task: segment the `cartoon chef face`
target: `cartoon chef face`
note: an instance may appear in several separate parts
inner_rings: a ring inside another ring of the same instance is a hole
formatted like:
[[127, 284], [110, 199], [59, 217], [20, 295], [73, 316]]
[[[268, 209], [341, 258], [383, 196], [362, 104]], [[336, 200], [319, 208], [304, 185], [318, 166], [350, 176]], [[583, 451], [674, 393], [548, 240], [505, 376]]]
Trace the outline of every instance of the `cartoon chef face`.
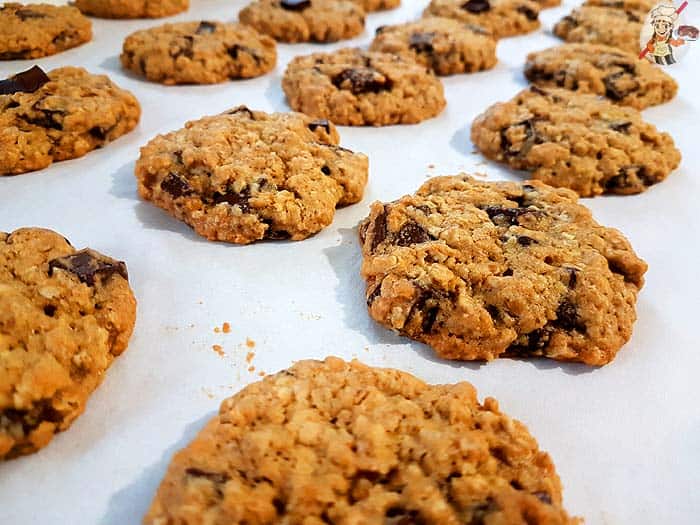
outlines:
[[669, 36], [673, 28], [673, 23], [665, 19], [658, 18], [654, 20], [653, 25], [655, 34], [661, 37]]
[[665, 5], [661, 4], [651, 11], [652, 20], [652, 24], [655, 34], [659, 37], [663, 38], [670, 37], [676, 20], [678, 16], [673, 6]]

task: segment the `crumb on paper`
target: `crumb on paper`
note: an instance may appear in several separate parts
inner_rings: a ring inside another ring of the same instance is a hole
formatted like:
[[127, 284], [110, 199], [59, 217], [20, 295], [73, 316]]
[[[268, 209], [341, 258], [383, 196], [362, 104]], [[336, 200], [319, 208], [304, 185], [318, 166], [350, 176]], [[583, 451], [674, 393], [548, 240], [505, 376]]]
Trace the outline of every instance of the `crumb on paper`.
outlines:
[[255, 371], [255, 366], [250, 365], [252, 366], [248, 367], [248, 372], [252, 372], [251, 373]]
[[215, 344], [212, 347], [212, 348], [219, 356], [224, 357], [225, 355], [225, 354], [221, 345]]
[[256, 343], [255, 342], [255, 341], [249, 338], [246, 338], [246, 343], [245, 343], [248, 348], [254, 348]]
[[365, 352], [369, 352], [370, 350], [368, 346], [365, 346], [364, 348]]
[[202, 392], [210, 399], [214, 399], [215, 397], [215, 396], [211, 391], [206, 388], [202, 387]]
[[[472, 174], [476, 177], [481, 178], [488, 178], [488, 176], [486, 173], [480, 172], [475, 172]], [[478, 163], [477, 165], [479, 165]]]
[[219, 331], [221, 331], [219, 327], [218, 326], [214, 328], [214, 333], [218, 333], [217, 334], [221, 332]]
[[435, 165], [433, 164], [428, 164], [428, 169], [434, 169], [435, 167]]
[[479, 153], [480, 152], [476, 149], [475, 149], [471, 151], [471, 154], [475, 155]]
[[247, 363], [251, 363], [251, 362], [255, 356], [255, 353], [251, 351], [247, 353], [246, 357], [246, 361]]
[[261, 370], [261, 371], [258, 372], [258, 374], [261, 378], [262, 377], [266, 376], [266, 372], [265, 372]]
[[229, 323], [228, 322], [224, 322], [221, 329], [222, 329], [223, 333], [225, 333], [227, 334], [231, 332], [231, 328]]

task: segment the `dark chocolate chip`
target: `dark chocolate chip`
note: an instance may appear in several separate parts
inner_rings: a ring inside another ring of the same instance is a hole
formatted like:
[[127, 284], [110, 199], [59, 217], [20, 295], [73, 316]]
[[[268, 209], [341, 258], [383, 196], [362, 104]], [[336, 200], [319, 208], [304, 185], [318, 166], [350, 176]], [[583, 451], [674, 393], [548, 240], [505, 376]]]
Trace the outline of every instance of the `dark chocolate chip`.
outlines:
[[19, 73], [7, 79], [0, 81], [0, 95], [4, 95], [13, 94], [19, 92], [32, 93], [36, 91], [50, 80], [44, 71], [36, 65], [28, 70]]
[[107, 137], [106, 131], [101, 127], [97, 126], [95, 126], [89, 130], [89, 134], [96, 139], [101, 141], [105, 141]]
[[605, 96], [615, 101], [619, 101], [623, 99], [631, 93], [638, 89], [639, 85], [637, 81], [633, 79], [634, 82], [632, 87], [624, 88], [618, 86], [617, 83], [624, 75], [628, 75], [623, 71], [617, 71], [619, 72], [611, 73], [602, 79], [606, 89]]
[[126, 266], [124, 262], [114, 260], [89, 249], [85, 249], [74, 253], [74, 254], [54, 259], [49, 262], [49, 276], [53, 275], [55, 269], [61, 269], [69, 272], [77, 276], [80, 281], [90, 286], [94, 286], [96, 276], [104, 280], [109, 278], [115, 274], [118, 274], [128, 281], [128, 274]]
[[190, 59], [194, 58], [194, 53], [193, 49], [194, 39], [191, 35], [186, 35], [182, 37], [182, 42], [179, 42], [178, 49], [170, 52], [171, 58], [176, 59], [180, 57], [180, 56], [184, 56]]
[[30, 433], [44, 422], [59, 423], [63, 420], [63, 415], [53, 407], [50, 400], [43, 399], [34, 403], [31, 409], [27, 410], [10, 409], [4, 409], [0, 414], [11, 422], [22, 426], [22, 431], [25, 435]]
[[569, 15], [567, 15], [562, 18], [559, 23], [563, 23], [569, 25], [573, 28], [578, 27], [579, 25], [579, 21], [575, 18]]
[[550, 494], [544, 491], [533, 492], [533, 496], [537, 497], [538, 499], [544, 503], [548, 504], [552, 504], [552, 500]]
[[252, 120], [255, 120], [254, 115], [254, 114], [248, 107], [244, 105], [240, 105], [240, 106], [228, 111], [227, 114], [237, 114], [242, 113], [246, 114], [246, 116]]
[[23, 9], [19, 9], [15, 11], [14, 15], [24, 21], [31, 19], [37, 19], [46, 18], [46, 15], [32, 10], [27, 8]]
[[189, 195], [194, 192], [188, 182], [175, 173], [169, 173], [162, 181], [159, 187], [173, 198], [177, 198]]
[[489, 11], [491, 8], [489, 0], [469, 0], [462, 4], [461, 8], [471, 13], [476, 14], [484, 12]]
[[375, 30], [375, 35], [378, 34], [379, 34], [385, 30], [388, 26], [384, 25], [380, 25], [382, 26], [378, 26]]
[[526, 236], [518, 236], [517, 239], [518, 244], [522, 246], [529, 246], [534, 243], [536, 244], [538, 241], [530, 237]]
[[625, 11], [628, 21], [638, 23], [642, 21], [639, 16], [635, 13], [630, 11]]
[[385, 240], [387, 234], [387, 230], [386, 215], [386, 206], [383, 211], [376, 217], [373, 226], [373, 235], [371, 247], [371, 251], [374, 252], [379, 244]]
[[325, 165], [321, 168], [322, 173], [323, 173], [326, 175], [331, 175], [331, 170], [329, 166]]
[[367, 304], [367, 306], [371, 306], [376, 298], [380, 295], [381, 295], [381, 283], [375, 287], [372, 292], [368, 295], [366, 300]]
[[530, 6], [520, 5], [522, 6], [518, 6], [516, 10], [520, 13], [524, 15], [528, 20], [533, 21], [537, 20], [538, 18], [538, 12], [537, 12], [529, 7]]
[[534, 356], [543, 354], [543, 350], [548, 346], [553, 329], [549, 324], [542, 328], [534, 330], [529, 333], [519, 337], [514, 343], [510, 345], [506, 351], [506, 355], [518, 357]]
[[645, 166], [635, 165], [621, 167], [617, 174], [606, 181], [605, 188], [610, 191], [618, 191], [626, 193], [638, 192], [643, 190], [648, 186], [655, 184], [659, 181], [648, 174]]
[[508, 277], [513, 276], [513, 271], [511, 268], [507, 268], [502, 274], [503, 277]]
[[240, 54], [243, 53], [247, 54], [253, 58], [258, 64], [261, 60], [259, 54], [253, 49], [249, 47], [240, 45], [235, 43], [234, 45], [228, 48], [227, 52], [234, 60], [238, 59]]
[[434, 32], [423, 33], [419, 32], [416, 32], [410, 35], [409, 42], [409, 47], [413, 50], [418, 53], [426, 53], [428, 54], [433, 53], [434, 49], [432, 43], [436, 33]]
[[329, 121], [325, 119], [317, 119], [312, 121], [308, 124], [308, 128], [312, 131], [315, 131], [317, 128], [322, 127], [326, 133], [330, 134], [331, 130]]
[[608, 124], [609, 128], [616, 132], [625, 134], [629, 134], [629, 129], [632, 124], [630, 121], [615, 121], [617, 122], [612, 122]]
[[494, 321], [500, 319], [501, 312], [500, 311], [496, 306], [492, 305], [486, 305], [485, 308], [491, 317]]
[[[538, 132], [535, 125], [537, 120], [532, 118], [511, 125], [502, 129], [500, 133], [501, 143], [501, 149], [506, 156], [519, 156], [526, 155], [534, 145], [540, 144], [544, 143], [544, 139]], [[508, 137], [508, 130], [521, 126], [525, 127], [525, 139], [517, 150], [513, 150], [513, 146]]]
[[196, 30], [196, 34], [211, 34], [215, 32], [217, 28], [217, 24], [212, 22], [202, 21], [199, 25]]
[[45, 306], [43, 310], [45, 314], [49, 317], [53, 317], [57, 309], [58, 308], [54, 305], [49, 304]]
[[62, 111], [56, 110], [41, 109], [35, 104], [32, 108], [41, 114], [40, 116], [29, 117], [25, 116], [23, 117], [26, 122], [30, 124], [46, 128], [48, 129], [63, 130], [62, 118], [64, 114]]
[[504, 223], [508, 225], [515, 225], [519, 224], [519, 217], [529, 214], [533, 214], [537, 215], [543, 213], [539, 210], [527, 208], [512, 208], [496, 205], [485, 207], [484, 210], [494, 224], [500, 224]]
[[232, 206], [238, 206], [243, 213], [248, 213], [250, 209], [248, 201], [251, 195], [246, 187], [241, 193], [235, 192], [215, 193], [212, 200], [215, 204], [226, 203]]
[[393, 84], [390, 79], [371, 67], [346, 68], [332, 78], [332, 82], [337, 88], [349, 90], [354, 94], [377, 93], [381, 91], [391, 89]]
[[203, 478], [208, 480], [215, 484], [223, 484], [229, 481], [230, 477], [228, 474], [224, 473], [209, 472], [201, 469], [195, 468], [187, 468], [185, 471], [186, 475], [196, 478]]
[[559, 305], [556, 312], [557, 318], [553, 321], [553, 325], [564, 330], [569, 331], [575, 330], [581, 332], [585, 332], [586, 328], [580, 319], [575, 305], [566, 299]]
[[312, 5], [310, 0], [281, 0], [280, 4], [283, 9], [293, 11], [300, 11], [308, 8]]
[[402, 226], [395, 238], [395, 244], [399, 246], [411, 246], [409, 245], [424, 243], [434, 239], [427, 231], [417, 224], [415, 222], [409, 221]]
[[576, 287], [577, 281], [577, 275], [579, 270], [577, 268], [569, 267], [564, 268], [567, 272], [569, 276], [568, 287], [569, 289], [573, 289]]
[[416, 314], [421, 313], [421, 328], [422, 332], [427, 334], [431, 333], [438, 316], [440, 308], [437, 302], [441, 295], [439, 292], [429, 291], [422, 291], [412, 306], [410, 311], [407, 317], [407, 321], [415, 317]]

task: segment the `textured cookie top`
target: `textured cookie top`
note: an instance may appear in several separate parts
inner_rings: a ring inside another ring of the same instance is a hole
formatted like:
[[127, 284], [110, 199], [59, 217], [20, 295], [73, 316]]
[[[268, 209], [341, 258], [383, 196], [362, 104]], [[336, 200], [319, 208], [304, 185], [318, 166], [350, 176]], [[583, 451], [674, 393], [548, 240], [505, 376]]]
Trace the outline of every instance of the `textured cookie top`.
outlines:
[[434, 74], [423, 66], [399, 56], [387, 53], [369, 52], [354, 48], [344, 48], [331, 53], [318, 53], [295, 57], [288, 65], [283, 78], [282, 85], [290, 105], [294, 109], [315, 117], [327, 118], [340, 125], [380, 125], [416, 123], [439, 114], [445, 105], [442, 83]]
[[631, 334], [637, 292], [641, 287], [646, 266], [619, 231], [598, 225], [572, 191], [554, 188], [533, 180], [524, 184], [505, 182], [482, 182], [464, 175], [429, 179], [415, 194], [387, 204], [373, 203], [369, 217], [359, 227], [363, 257], [362, 274], [367, 282], [367, 303], [371, 317], [388, 327], [431, 346], [444, 358], [468, 360], [490, 360], [500, 356], [542, 357], [600, 365], [610, 362]]
[[535, 30], [541, 26], [538, 18], [541, 7], [538, 3], [528, 0], [432, 0], [425, 11], [423, 16], [435, 16], [453, 18], [468, 23], [484, 27], [496, 38], [526, 33]]
[[493, 67], [496, 63], [496, 42], [488, 31], [478, 26], [443, 17], [427, 17], [417, 21], [391, 26], [382, 26], [377, 29], [375, 38], [370, 48], [373, 51], [401, 54], [433, 70], [436, 74], [445, 75], [483, 70]]
[[585, 5], [573, 10], [569, 15], [562, 18], [553, 28], [553, 34], [569, 42], [576, 42], [607, 45], [616, 47], [631, 53], [639, 53], [639, 38], [646, 12], [633, 9], [613, 8]]
[[613, 101], [639, 109], [668, 101], [675, 96], [678, 86], [674, 79], [660, 68], [638, 58], [636, 54], [624, 52], [615, 47], [590, 44], [566, 44], [528, 54], [524, 75], [533, 83], [543, 87], [562, 87], [570, 90], [601, 95]]
[[357, 36], [364, 30], [365, 12], [359, 3], [349, 0], [255, 0], [239, 12], [239, 20], [280, 41], [293, 43], [300, 42], [315, 42], [328, 43]]
[[76, 251], [61, 235], [48, 230], [26, 227], [9, 234], [0, 232], [0, 459], [31, 452], [45, 445], [56, 431], [65, 429], [83, 410], [88, 396], [100, 382], [104, 373], [115, 357], [124, 351], [134, 326], [136, 302], [128, 284], [125, 264], [90, 250]]
[[174, 15], [187, 10], [189, 6], [189, 0], [75, 0], [75, 6], [84, 13], [94, 16], [106, 18], [157, 18]]
[[204, 21], [167, 24], [136, 32], [126, 38], [120, 59], [124, 67], [143, 75], [151, 80], [168, 84], [191, 83], [212, 83], [234, 78], [248, 78], [258, 76], [271, 70], [276, 64], [275, 42], [272, 38], [258, 33], [252, 28], [240, 24]]
[[55, 6], [48, 4], [36, 4], [24, 5], [17, 3], [5, 3], [0, 8], [0, 60], [30, 59], [50, 55], [79, 45], [90, 40], [92, 36], [91, 25], [90, 21], [75, 8], [68, 6]]
[[332, 220], [336, 206], [360, 201], [367, 180], [368, 160], [366, 156], [340, 147], [337, 130], [331, 123], [294, 113], [263, 113], [242, 106], [223, 114], [187, 123], [184, 129], [158, 136], [142, 149], [136, 168], [140, 194], [189, 224], [200, 234], [212, 240], [246, 243], [265, 238], [301, 240], [327, 226]]
[[471, 140], [486, 157], [504, 162], [515, 168], [531, 171], [533, 177], [552, 185], [571, 188], [582, 196], [592, 196], [604, 193], [631, 194], [640, 192], [664, 179], [680, 163], [680, 154], [670, 136], [642, 120], [640, 113], [634, 109], [617, 105], [597, 96], [580, 94], [558, 88], [539, 88], [534, 86], [522, 91], [508, 102], [494, 104], [473, 121], [471, 133]]
[[393, 9], [399, 6], [402, 0], [351, 0], [363, 7], [366, 12], [371, 12], [384, 10]]
[[658, 0], [587, 0], [582, 4], [585, 6], [595, 6], [631, 10], [643, 11], [644, 13], [648, 13], [653, 7], [662, 2]]
[[106, 75], [94, 75], [81, 68], [62, 67], [48, 73], [48, 82], [36, 84], [31, 92], [19, 91], [10, 94], [0, 95], [0, 175], [21, 173], [46, 167], [53, 161], [78, 157], [120, 136], [134, 128], [140, 118], [140, 106], [131, 92], [118, 88]]
[[324, 362], [302, 361], [289, 369], [251, 385], [222, 403], [218, 414], [185, 449], [176, 454], [143, 523], [150, 525], [167, 523], [288, 524], [293, 525], [352, 524], [372, 525], [405, 524], [458, 525], [468, 523], [574, 524], [561, 507], [561, 486], [549, 456], [540, 450], [524, 425], [500, 412], [496, 400], [488, 398], [480, 405], [473, 387], [467, 383], [439, 386], [427, 385], [411, 375], [395, 370], [373, 368], [328, 357]]

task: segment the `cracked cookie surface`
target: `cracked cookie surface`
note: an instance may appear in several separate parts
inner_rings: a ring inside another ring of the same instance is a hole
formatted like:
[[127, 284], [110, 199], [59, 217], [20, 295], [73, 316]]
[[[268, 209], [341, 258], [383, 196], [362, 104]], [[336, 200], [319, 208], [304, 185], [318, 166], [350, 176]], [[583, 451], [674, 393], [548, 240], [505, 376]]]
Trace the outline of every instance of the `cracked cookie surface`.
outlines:
[[189, 6], [189, 0], [75, 0], [76, 7], [86, 14], [103, 18], [157, 18], [171, 16], [186, 11]]
[[452, 18], [467, 23], [483, 27], [491, 33], [494, 38], [499, 38], [527, 33], [535, 30], [540, 27], [539, 15], [540, 7], [538, 3], [528, 0], [458, 0], [432, 0], [424, 12], [423, 16], [434, 16]]
[[75, 47], [91, 40], [92, 36], [91, 22], [74, 7], [66, 6], [56, 6], [48, 4], [34, 4], [6, 3], [0, 6], [0, 60], [13, 60], [38, 58], [54, 54]]
[[471, 140], [485, 157], [505, 163], [515, 169], [530, 171], [533, 178], [554, 186], [571, 188], [582, 196], [593, 196], [605, 193], [628, 194], [638, 193], [663, 180], [679, 165], [681, 156], [670, 135], [645, 122], [637, 110], [614, 104], [608, 100], [593, 95], [581, 94], [558, 88], [541, 88], [534, 86], [522, 91], [508, 102], [496, 103], [475, 119], [471, 129]]
[[206, 84], [241, 78], [250, 78], [262, 75], [274, 68], [276, 61], [276, 47], [273, 39], [243, 24], [202, 21], [170, 24], [135, 32], [126, 38], [120, 59], [123, 67], [144, 76], [150, 80], [167, 84]]
[[241, 106], [226, 113], [186, 123], [185, 128], [154, 138], [143, 148], [135, 169], [140, 195], [189, 225], [200, 235], [208, 239], [244, 244], [263, 239], [281, 239], [302, 240], [316, 233], [331, 223], [337, 206], [344, 206], [361, 201], [368, 174], [368, 160], [366, 156], [338, 146], [339, 138], [336, 128], [328, 121], [315, 119], [296, 113], [264, 113]]
[[399, 54], [433, 70], [438, 75], [448, 75], [473, 72], [493, 68], [496, 63], [496, 40], [483, 28], [452, 19], [440, 17], [427, 17], [415, 22], [391, 26], [382, 26], [377, 28], [376, 35], [370, 47], [371, 51]]
[[317, 525], [330, 524], [394, 525], [407, 524], [439, 525], [488, 524], [572, 525], [578, 521], [569, 517], [562, 506], [561, 484], [549, 455], [541, 450], [524, 425], [502, 413], [493, 397], [479, 403], [474, 387], [466, 382], [448, 385], [429, 385], [399, 370], [371, 368], [354, 361], [349, 364], [335, 357], [321, 361], [304, 361], [247, 387], [221, 404], [219, 412], [187, 447], [175, 455], [144, 520], [145, 525], [169, 523], [192, 525], [204, 523]]
[[53, 162], [80, 157], [93, 150], [101, 147], [130, 131], [136, 126], [140, 117], [140, 106], [131, 92], [118, 88], [106, 75], [94, 75], [81, 68], [71, 67], [62, 67], [45, 74], [37, 68], [43, 80], [32, 87], [31, 92], [14, 89], [1, 92], [0, 97], [0, 175], [18, 174], [45, 168]]
[[365, 12], [358, 2], [350, 0], [255, 0], [239, 12], [239, 19], [242, 23], [252, 26], [261, 33], [266, 34], [279, 41], [289, 43], [309, 42], [328, 43], [351, 38], [363, 33], [365, 21]]
[[603, 7], [594, 5], [585, 5], [575, 9], [556, 23], [553, 29], [553, 33], [560, 38], [568, 42], [577, 43], [602, 44], [620, 48], [625, 51], [638, 54], [640, 46], [639, 39], [646, 13], [640, 10], [632, 9]]
[[592, 44], [565, 44], [528, 55], [524, 73], [530, 82], [541, 87], [562, 87], [569, 90], [600, 95], [604, 96], [614, 102], [640, 109], [669, 101], [675, 96], [678, 87], [676, 81], [660, 68], [638, 58], [635, 54], [625, 52], [615, 47]]
[[135, 322], [136, 302], [128, 283], [126, 265], [89, 249], [77, 251], [60, 235], [49, 230], [34, 228], [24, 228], [11, 233], [0, 232], [0, 459], [7, 459], [34, 452], [47, 445], [56, 432], [65, 430], [84, 410], [89, 396], [99, 384], [112, 361], [125, 350]]
[[282, 81], [282, 86], [291, 108], [311, 116], [328, 119], [339, 125], [370, 125], [374, 126], [417, 123], [437, 115], [442, 111], [446, 103], [441, 82], [430, 70], [408, 59], [388, 53], [369, 52], [354, 48], [344, 48], [331, 53], [318, 53], [294, 58], [288, 65]]
[[442, 358], [465, 360], [490, 360], [501, 356], [522, 357], [544, 357], [601, 366], [613, 360], [620, 347], [629, 339], [636, 316], [635, 305], [647, 266], [635, 253], [620, 231], [598, 225], [573, 192], [532, 181], [522, 184], [507, 182], [483, 182], [465, 175], [431, 178], [416, 193], [386, 204], [375, 202], [368, 217], [360, 224], [359, 231], [363, 259], [361, 274], [367, 283], [366, 295], [369, 313], [378, 323], [431, 346]]

